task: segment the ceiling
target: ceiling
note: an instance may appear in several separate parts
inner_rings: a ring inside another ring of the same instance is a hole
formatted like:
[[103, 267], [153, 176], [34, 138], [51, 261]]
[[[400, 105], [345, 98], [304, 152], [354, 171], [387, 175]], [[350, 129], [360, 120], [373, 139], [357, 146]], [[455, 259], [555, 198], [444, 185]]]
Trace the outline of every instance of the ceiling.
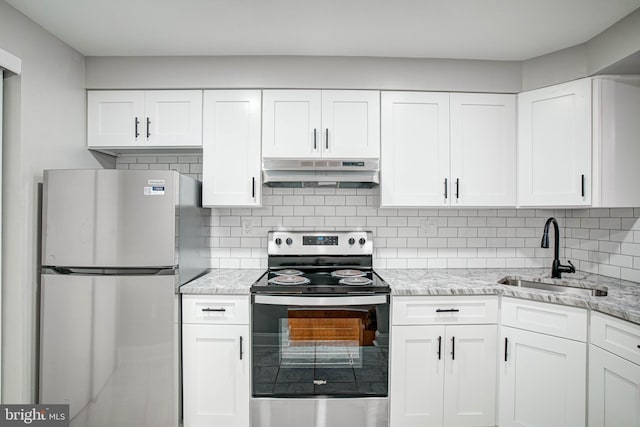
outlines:
[[259, 0], [5, 0], [10, 4], [84, 55], [91, 56], [252, 55], [307, 55], [524, 60], [576, 45], [587, 41], [639, 7], [640, 0]]

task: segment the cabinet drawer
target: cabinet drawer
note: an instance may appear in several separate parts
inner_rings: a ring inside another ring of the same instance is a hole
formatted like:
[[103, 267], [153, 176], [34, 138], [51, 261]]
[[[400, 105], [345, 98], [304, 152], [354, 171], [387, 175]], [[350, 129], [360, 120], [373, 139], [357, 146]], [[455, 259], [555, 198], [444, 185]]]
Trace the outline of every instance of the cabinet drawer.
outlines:
[[640, 365], [640, 326], [614, 317], [595, 312], [591, 313], [591, 343], [611, 352], [632, 362]]
[[503, 325], [565, 338], [586, 342], [587, 318], [586, 310], [573, 307], [569, 307], [533, 301], [529, 301], [509, 298], [503, 298], [502, 303], [502, 323]]
[[183, 323], [218, 324], [249, 324], [249, 296], [221, 296], [183, 295], [182, 303], [183, 311]]
[[461, 297], [437, 296], [404, 296], [402, 297], [393, 297], [392, 324], [399, 325], [444, 324], [488, 324], [497, 323], [498, 313], [498, 296], [465, 296]]

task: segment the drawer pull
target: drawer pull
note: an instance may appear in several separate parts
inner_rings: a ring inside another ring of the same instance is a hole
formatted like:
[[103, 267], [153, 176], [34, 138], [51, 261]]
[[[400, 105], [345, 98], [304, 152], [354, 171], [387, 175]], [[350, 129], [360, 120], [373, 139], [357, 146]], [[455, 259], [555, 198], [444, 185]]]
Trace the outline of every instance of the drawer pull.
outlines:
[[455, 312], [459, 312], [461, 310], [452, 308], [450, 309], [436, 309], [436, 312], [439, 313]]
[[213, 308], [205, 307], [207, 308], [202, 308], [202, 311], [205, 312], [226, 312], [226, 309], [224, 308]]

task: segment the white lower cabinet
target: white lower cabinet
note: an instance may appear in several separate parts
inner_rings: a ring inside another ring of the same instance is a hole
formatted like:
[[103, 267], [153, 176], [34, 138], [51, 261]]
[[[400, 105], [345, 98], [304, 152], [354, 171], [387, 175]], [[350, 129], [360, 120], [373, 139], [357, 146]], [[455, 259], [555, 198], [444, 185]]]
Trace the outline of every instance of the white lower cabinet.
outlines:
[[640, 326], [623, 320], [599, 313], [591, 312], [591, 319], [589, 361], [589, 427], [640, 427]]
[[500, 427], [580, 427], [585, 425], [586, 381], [586, 343], [549, 335], [503, 326], [501, 330], [502, 334], [502, 358], [499, 368], [500, 376], [499, 423]]
[[[475, 427], [495, 425], [497, 340], [497, 328], [496, 324], [466, 325], [453, 324], [445, 325], [415, 325], [392, 325], [390, 379], [390, 427]], [[394, 311], [407, 303], [411, 298], [406, 298], [394, 303]], [[408, 321], [402, 314], [397, 314], [396, 321]], [[456, 311], [448, 317], [451, 322], [456, 322]], [[487, 302], [491, 307], [492, 299]]]
[[220, 314], [231, 299], [218, 302], [209, 297], [208, 304], [186, 305], [183, 299], [184, 318], [193, 318], [189, 311], [197, 310], [212, 314], [211, 319], [205, 319], [200, 323], [183, 323], [182, 330], [183, 400], [183, 413], [184, 427], [207, 427], [214, 426], [237, 427], [249, 427], [250, 366], [249, 359], [249, 324], [229, 324], [233, 319], [224, 320]]
[[640, 366], [591, 344], [590, 348], [589, 373], [589, 427], [640, 427]]

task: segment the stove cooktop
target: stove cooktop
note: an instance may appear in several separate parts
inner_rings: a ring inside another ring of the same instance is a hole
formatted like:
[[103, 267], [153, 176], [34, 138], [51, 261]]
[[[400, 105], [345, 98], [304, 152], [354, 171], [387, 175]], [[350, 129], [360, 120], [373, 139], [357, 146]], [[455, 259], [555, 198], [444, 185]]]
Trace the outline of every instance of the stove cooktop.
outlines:
[[[272, 294], [311, 294], [318, 295], [357, 294], [390, 293], [390, 286], [385, 282], [372, 270], [361, 270], [342, 268], [327, 268], [303, 269], [297, 268], [295, 272], [288, 269], [271, 269], [261, 276], [251, 287], [251, 293]], [[355, 274], [357, 270], [361, 274]]]

